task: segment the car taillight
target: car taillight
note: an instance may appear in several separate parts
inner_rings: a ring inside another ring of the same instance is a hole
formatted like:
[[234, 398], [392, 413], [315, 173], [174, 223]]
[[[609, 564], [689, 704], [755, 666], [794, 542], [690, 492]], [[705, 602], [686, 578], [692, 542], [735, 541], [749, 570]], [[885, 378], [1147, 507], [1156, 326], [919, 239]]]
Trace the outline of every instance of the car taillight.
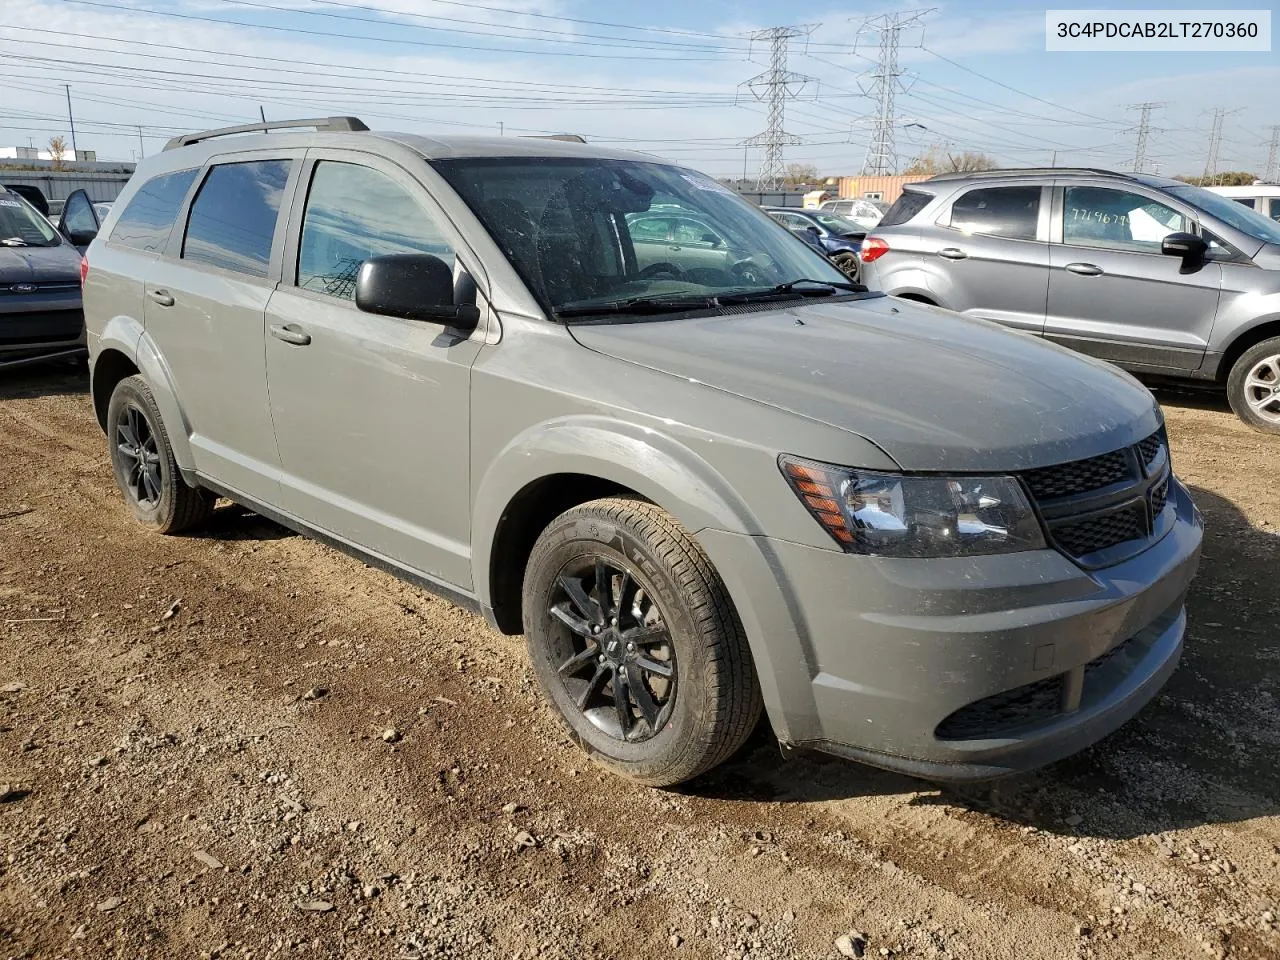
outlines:
[[85, 285], [89, 270], [89, 262], [86, 256], [82, 256], [80, 263], [80, 282], [82, 287]]
[[877, 237], [869, 236], [863, 239], [861, 250], [861, 260], [865, 263], [870, 263], [878, 259], [889, 251], [889, 246], [886, 241]]

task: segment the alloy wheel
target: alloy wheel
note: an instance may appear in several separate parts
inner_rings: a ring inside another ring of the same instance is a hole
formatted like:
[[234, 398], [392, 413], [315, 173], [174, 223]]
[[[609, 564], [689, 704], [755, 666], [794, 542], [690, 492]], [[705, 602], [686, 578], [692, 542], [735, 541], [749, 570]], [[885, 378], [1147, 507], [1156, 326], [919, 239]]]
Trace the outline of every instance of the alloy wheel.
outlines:
[[1245, 399], [1249, 407], [1260, 417], [1274, 423], [1280, 423], [1280, 354], [1258, 360], [1246, 375], [1244, 386]]
[[595, 727], [615, 739], [631, 743], [647, 741], [661, 731], [669, 720], [676, 696], [677, 670], [675, 652], [666, 619], [654, 599], [625, 567], [606, 557], [588, 556], [569, 565], [558, 576], [548, 613], [567, 629], [572, 653], [557, 666], [560, 679], [574, 704]]
[[155, 434], [145, 412], [139, 406], [128, 402], [121, 410], [115, 428], [117, 450], [121, 458], [127, 490], [136, 503], [145, 507], [154, 507], [159, 503], [162, 488], [161, 461]]

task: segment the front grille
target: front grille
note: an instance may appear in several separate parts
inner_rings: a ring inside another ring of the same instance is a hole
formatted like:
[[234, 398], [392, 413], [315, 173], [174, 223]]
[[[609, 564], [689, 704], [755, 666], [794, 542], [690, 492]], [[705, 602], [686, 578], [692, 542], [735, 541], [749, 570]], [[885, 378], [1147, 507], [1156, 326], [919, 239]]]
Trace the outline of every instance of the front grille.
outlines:
[[1057, 466], [1029, 471], [1023, 476], [1036, 500], [1075, 495], [1092, 491], [1126, 480], [1135, 479], [1133, 464], [1125, 449], [1106, 454]]
[[0, 313], [0, 346], [17, 346], [36, 343], [75, 340], [80, 336], [84, 326], [83, 312], [79, 309], [58, 311]]
[[1061, 712], [1063, 677], [1055, 676], [991, 696], [968, 705], [952, 713], [935, 728], [935, 737], [944, 740], [958, 740], [977, 739], [1020, 727], [1029, 727], [1050, 720]]
[[[1066, 554], [1085, 563], [1117, 562], [1145, 548], [1157, 529], [1156, 520], [1168, 501], [1170, 480], [1165, 431], [1161, 428], [1136, 444], [1095, 457], [1025, 472], [1022, 477], [1048, 527], [1053, 542]], [[1115, 549], [1127, 544], [1129, 550]]]
[[[1178, 607], [1170, 610], [1142, 630], [1080, 667], [975, 701], [951, 713], [935, 728], [934, 736], [941, 740], [973, 740], [1005, 735], [1037, 727], [1097, 701], [1125, 679], [1150, 648], [1151, 644], [1176, 620], [1181, 603]], [[1081, 675], [1077, 702], [1068, 703], [1068, 676]], [[1131, 662], [1125, 663], [1123, 657], [1129, 657]]]
[[78, 280], [70, 280], [66, 281], [37, 281], [30, 284], [35, 287], [35, 291], [25, 291], [20, 293], [12, 289], [17, 283], [12, 284], [0, 282], [0, 296], [30, 296], [36, 293], [46, 293], [78, 290], [80, 285]]
[[1143, 538], [1147, 532], [1145, 510], [1141, 504], [1135, 504], [1122, 510], [1055, 526], [1053, 531], [1056, 540], [1069, 553], [1077, 557], [1089, 554], [1129, 541]]

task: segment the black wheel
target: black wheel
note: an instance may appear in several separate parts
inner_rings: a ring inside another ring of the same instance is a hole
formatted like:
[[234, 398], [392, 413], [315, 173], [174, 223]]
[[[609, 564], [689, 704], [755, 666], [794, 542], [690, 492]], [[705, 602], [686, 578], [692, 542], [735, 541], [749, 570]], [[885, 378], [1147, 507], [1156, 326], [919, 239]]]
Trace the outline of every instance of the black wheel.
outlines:
[[857, 281], [860, 263], [857, 255], [851, 252], [844, 252], [836, 254], [831, 257], [833, 263], [847, 276], [851, 279]]
[[116, 480], [138, 522], [161, 533], [177, 533], [203, 522], [212, 512], [214, 497], [206, 491], [190, 487], [181, 477], [161, 418], [151, 391], [141, 376], [131, 376], [116, 385], [108, 404], [107, 425], [112, 464]]
[[660, 262], [645, 267], [638, 275], [639, 279], [667, 279], [680, 280], [685, 278], [685, 270], [676, 264], [668, 262]]
[[1267, 433], [1280, 434], [1280, 336], [1259, 342], [1246, 350], [1233, 365], [1228, 378], [1227, 389], [1229, 403], [1238, 417], [1254, 428]]
[[531, 663], [543, 690], [578, 744], [603, 767], [651, 786], [669, 786], [688, 780], [726, 760], [746, 742], [761, 715], [762, 703], [745, 635], [724, 587], [701, 548], [670, 515], [649, 502], [612, 497], [585, 504], [560, 515], [540, 536], [528, 562], [523, 591], [523, 614]]

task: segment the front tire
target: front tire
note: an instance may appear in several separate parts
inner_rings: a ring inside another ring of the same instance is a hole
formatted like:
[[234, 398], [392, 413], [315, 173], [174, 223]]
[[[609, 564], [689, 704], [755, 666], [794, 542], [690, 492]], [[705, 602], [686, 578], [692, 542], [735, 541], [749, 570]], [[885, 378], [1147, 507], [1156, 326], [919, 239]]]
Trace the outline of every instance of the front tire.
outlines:
[[529, 655], [541, 688], [576, 742], [602, 767], [647, 785], [663, 787], [684, 782], [730, 758], [750, 736], [762, 711], [761, 697], [744, 631], [723, 585], [704, 552], [672, 516], [649, 502], [611, 497], [585, 504], [561, 514], [538, 538], [527, 565], [522, 601]]
[[150, 529], [166, 534], [178, 533], [204, 522], [212, 513], [214, 497], [206, 491], [190, 487], [181, 477], [165, 427], [150, 389], [143, 378], [135, 375], [121, 380], [112, 392], [107, 411], [107, 428], [113, 469], [117, 483], [137, 521]]
[[1241, 420], [1260, 431], [1280, 435], [1280, 336], [1262, 341], [1246, 350], [1232, 366], [1227, 383], [1228, 400], [1232, 409]]

